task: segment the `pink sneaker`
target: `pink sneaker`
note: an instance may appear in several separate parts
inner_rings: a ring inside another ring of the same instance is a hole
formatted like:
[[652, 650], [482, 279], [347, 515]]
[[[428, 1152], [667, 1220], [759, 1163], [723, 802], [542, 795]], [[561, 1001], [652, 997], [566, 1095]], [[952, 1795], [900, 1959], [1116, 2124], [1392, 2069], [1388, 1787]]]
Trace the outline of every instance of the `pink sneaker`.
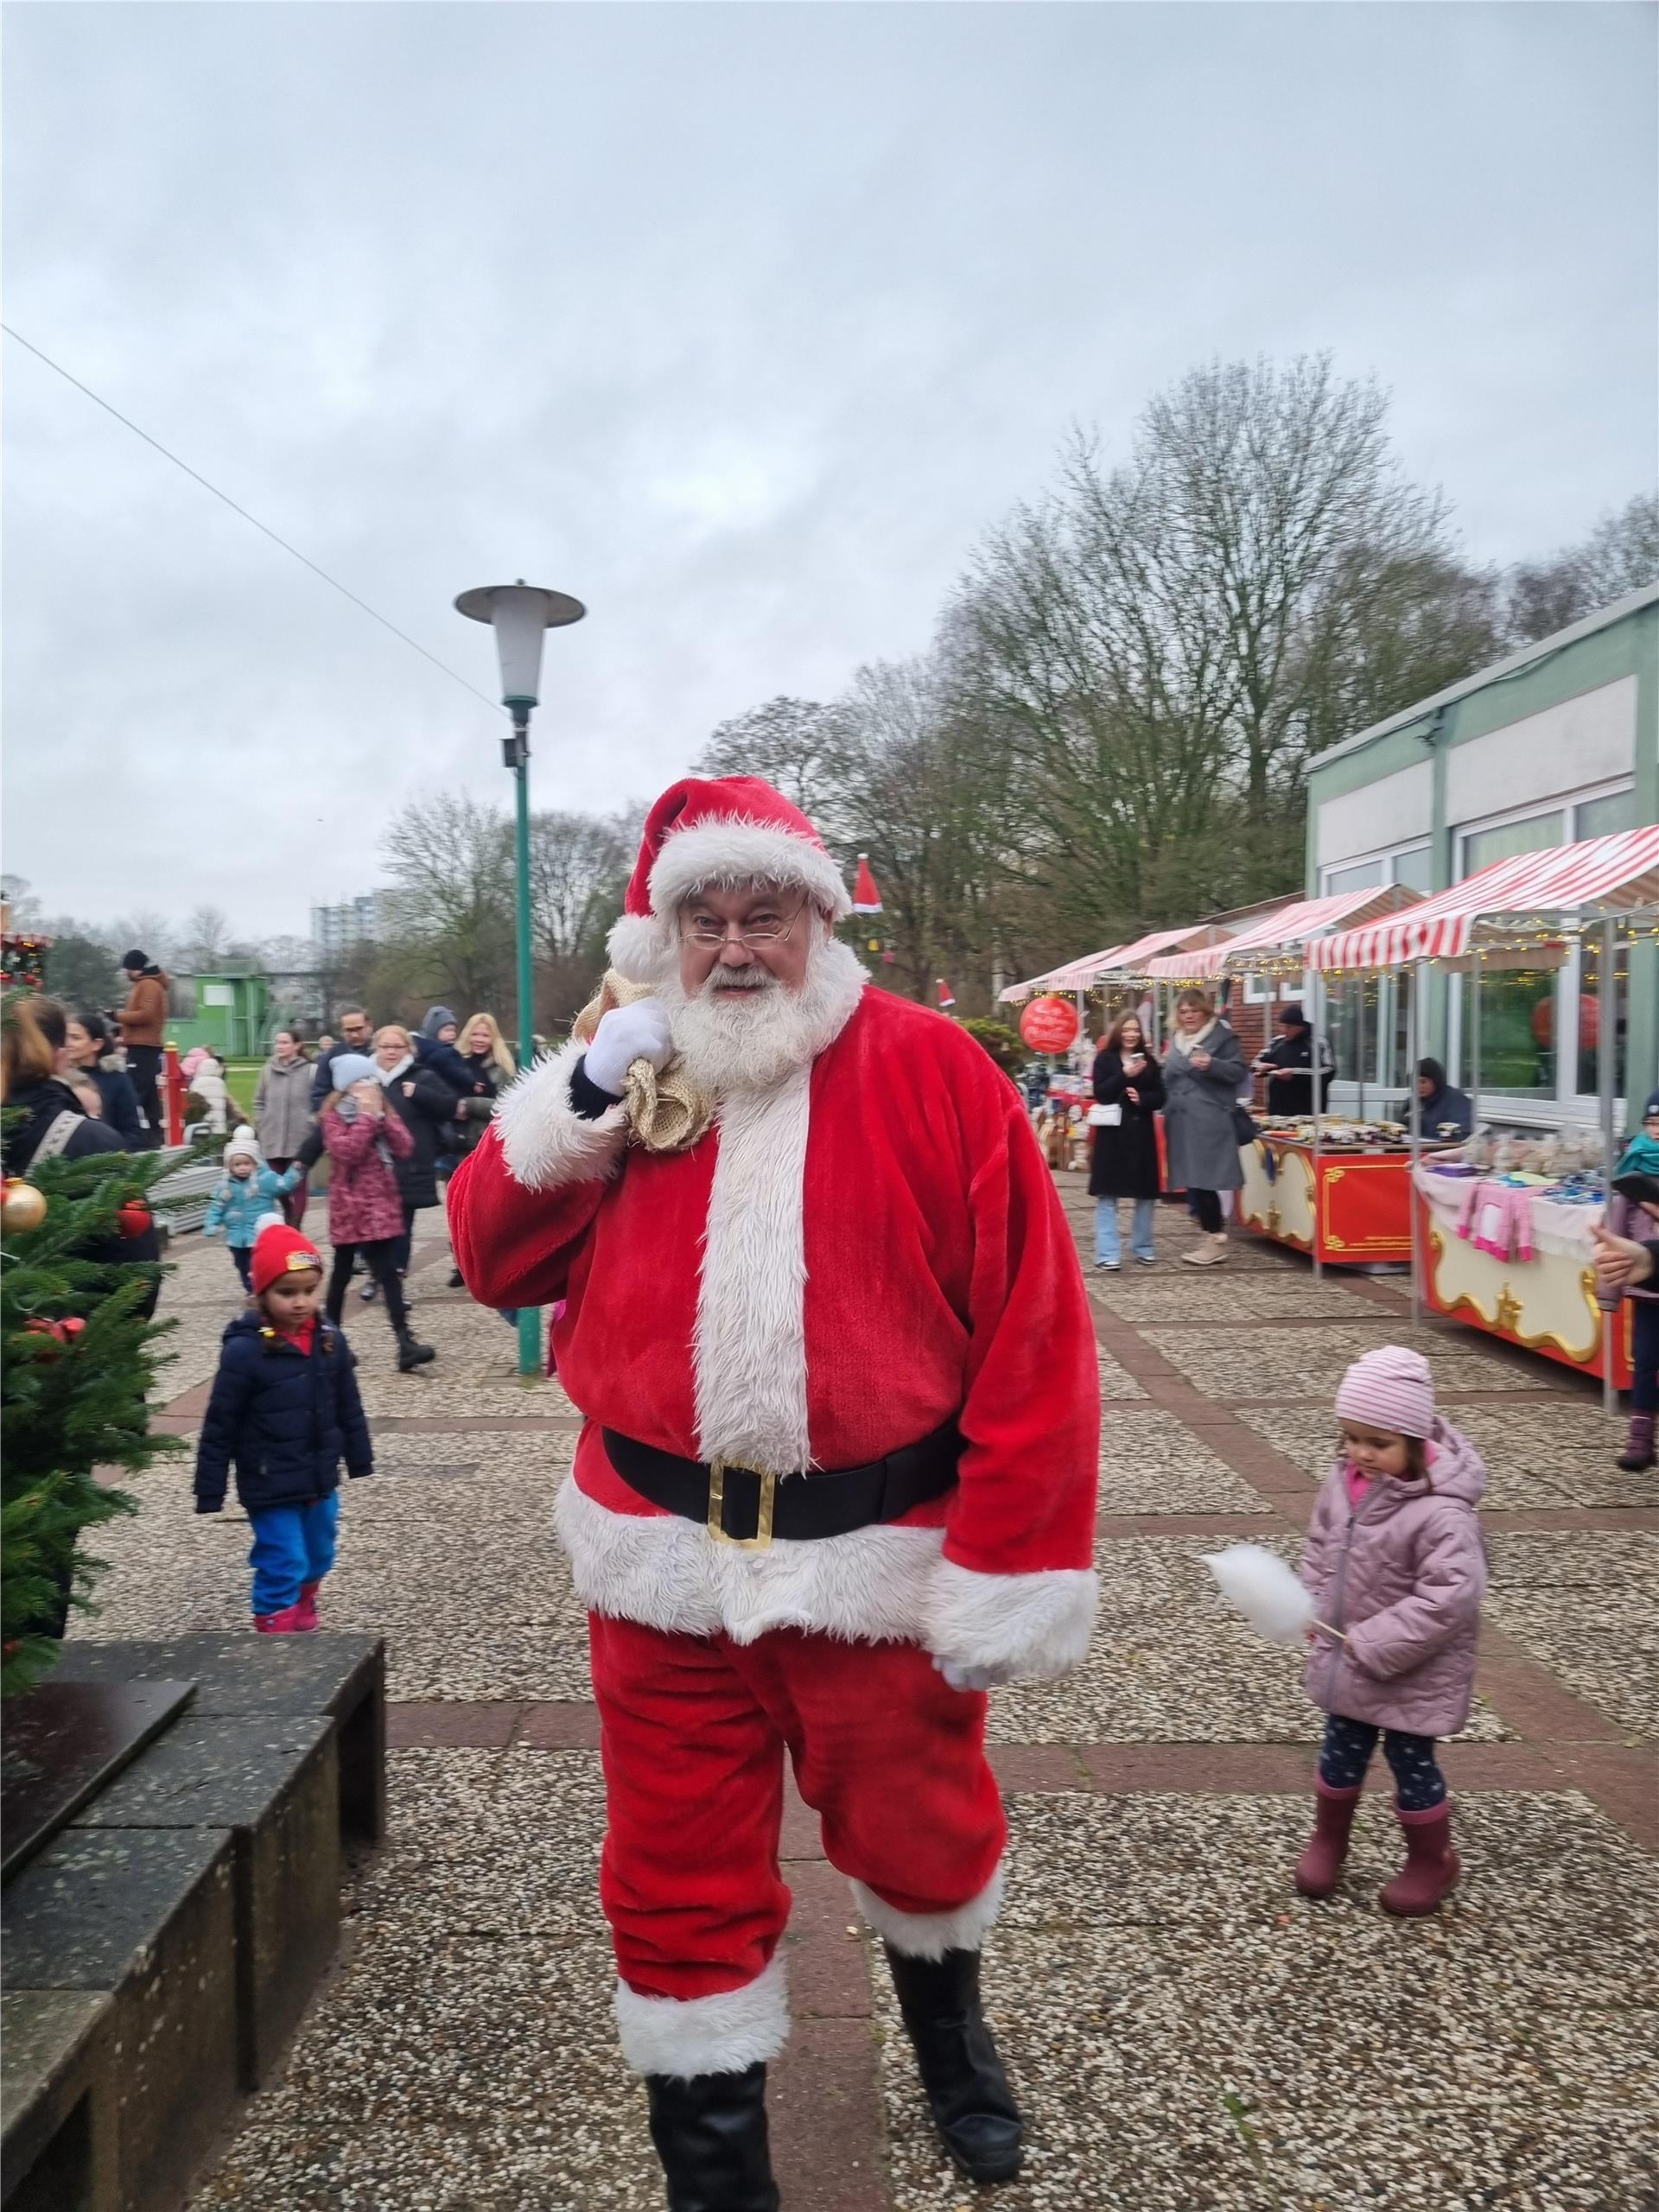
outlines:
[[319, 1580], [302, 1583], [300, 1597], [295, 1610], [299, 1617], [296, 1624], [301, 1630], [314, 1630], [319, 1627], [317, 1597], [321, 1586]]
[[302, 1601], [270, 1614], [254, 1616], [255, 1630], [263, 1634], [281, 1635], [304, 1632], [315, 1625], [315, 1622], [305, 1618]]

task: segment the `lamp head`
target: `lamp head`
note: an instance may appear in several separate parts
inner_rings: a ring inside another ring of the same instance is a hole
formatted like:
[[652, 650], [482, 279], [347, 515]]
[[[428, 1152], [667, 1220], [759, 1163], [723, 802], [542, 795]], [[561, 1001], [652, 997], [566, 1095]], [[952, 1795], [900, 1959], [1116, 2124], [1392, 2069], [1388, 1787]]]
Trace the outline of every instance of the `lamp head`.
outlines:
[[581, 601], [559, 592], [529, 586], [521, 580], [511, 585], [478, 588], [461, 594], [454, 604], [467, 618], [491, 624], [495, 632], [501, 675], [503, 703], [512, 709], [524, 711], [537, 703], [543, 639], [546, 628], [567, 626], [582, 619], [587, 610]]

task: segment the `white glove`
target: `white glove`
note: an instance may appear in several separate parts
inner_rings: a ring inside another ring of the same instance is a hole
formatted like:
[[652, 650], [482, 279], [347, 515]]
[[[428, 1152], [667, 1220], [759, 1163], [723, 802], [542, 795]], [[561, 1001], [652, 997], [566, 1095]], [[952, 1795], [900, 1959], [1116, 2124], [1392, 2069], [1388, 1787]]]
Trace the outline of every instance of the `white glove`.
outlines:
[[960, 1693], [984, 1692], [1003, 1686], [1011, 1679], [1011, 1672], [1006, 1669], [961, 1666], [940, 1655], [932, 1655], [932, 1666], [940, 1673], [950, 1688]]
[[629, 1005], [613, 1008], [602, 1015], [585, 1058], [585, 1073], [598, 1090], [620, 1097], [625, 1090], [627, 1068], [637, 1059], [645, 1058], [658, 1072], [665, 1066], [674, 1049], [668, 1011], [659, 1000], [648, 997]]

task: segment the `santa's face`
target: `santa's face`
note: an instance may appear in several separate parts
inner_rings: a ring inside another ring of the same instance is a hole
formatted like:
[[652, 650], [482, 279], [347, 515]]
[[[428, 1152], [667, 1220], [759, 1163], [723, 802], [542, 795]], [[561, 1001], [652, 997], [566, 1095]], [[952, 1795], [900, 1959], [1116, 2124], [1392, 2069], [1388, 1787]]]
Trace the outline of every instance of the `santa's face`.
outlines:
[[753, 995], [779, 987], [798, 993], [804, 983], [812, 943], [825, 932], [823, 919], [801, 892], [757, 884], [736, 889], [705, 888], [683, 904], [678, 915], [679, 970], [682, 990], [689, 1001], [703, 995], [727, 1007], [759, 1001]]

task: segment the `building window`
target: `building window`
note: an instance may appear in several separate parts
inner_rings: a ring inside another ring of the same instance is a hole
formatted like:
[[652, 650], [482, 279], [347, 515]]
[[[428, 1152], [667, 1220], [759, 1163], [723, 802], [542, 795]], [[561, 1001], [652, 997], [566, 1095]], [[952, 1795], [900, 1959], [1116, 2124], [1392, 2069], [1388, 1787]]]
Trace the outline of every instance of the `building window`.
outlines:
[[1381, 886], [1384, 883], [1385, 861], [1378, 858], [1325, 871], [1325, 891], [1328, 894]]
[[1577, 841], [1637, 828], [1635, 796], [1633, 788], [1597, 797], [1580, 803], [1575, 810], [1574, 836]]
[[1565, 815], [1559, 810], [1466, 833], [1461, 838], [1460, 880], [1497, 861], [1529, 853], [1546, 850], [1567, 842]]

